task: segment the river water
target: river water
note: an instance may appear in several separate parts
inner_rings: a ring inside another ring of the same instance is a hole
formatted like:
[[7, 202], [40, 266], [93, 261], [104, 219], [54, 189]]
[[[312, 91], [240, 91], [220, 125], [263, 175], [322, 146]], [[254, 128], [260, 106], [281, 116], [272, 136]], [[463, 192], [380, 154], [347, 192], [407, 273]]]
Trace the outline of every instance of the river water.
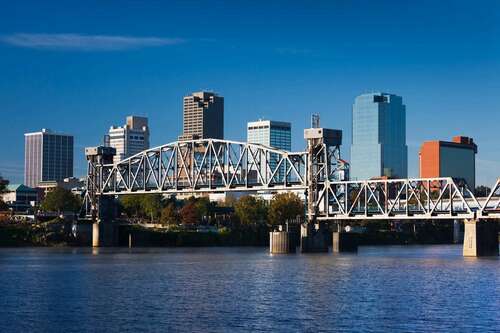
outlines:
[[0, 332], [145, 332], [319, 332], [323, 331], [382, 332], [500, 332], [500, 258], [483, 259], [462, 258], [460, 246], [390, 246], [386, 247], [362, 247], [357, 254], [269, 255], [266, 248], [124, 249], [40, 248], [0, 249]]

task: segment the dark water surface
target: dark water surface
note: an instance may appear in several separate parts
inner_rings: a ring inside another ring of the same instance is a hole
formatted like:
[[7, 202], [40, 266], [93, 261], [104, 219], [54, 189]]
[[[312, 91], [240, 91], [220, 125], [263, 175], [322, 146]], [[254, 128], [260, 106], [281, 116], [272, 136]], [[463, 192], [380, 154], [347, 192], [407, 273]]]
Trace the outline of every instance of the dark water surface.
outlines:
[[263, 248], [134, 249], [102, 249], [40, 248], [0, 249], [0, 332], [141, 332], [148, 331], [167, 332], [239, 332], [254, 331], [291, 332], [349, 331], [360, 332], [406, 332], [415, 331], [438, 332], [500, 332], [500, 259], [466, 259], [461, 257], [461, 246], [410, 246], [406, 247], [362, 247], [357, 255], [335, 255], [331, 254], [272, 256]]

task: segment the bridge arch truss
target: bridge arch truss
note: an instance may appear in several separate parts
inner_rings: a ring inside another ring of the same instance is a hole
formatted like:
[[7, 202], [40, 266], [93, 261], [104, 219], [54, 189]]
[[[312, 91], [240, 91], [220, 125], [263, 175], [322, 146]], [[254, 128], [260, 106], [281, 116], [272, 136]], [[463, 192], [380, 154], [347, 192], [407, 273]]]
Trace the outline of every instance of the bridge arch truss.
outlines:
[[207, 139], [203, 140], [181, 141], [171, 143], [147, 150], [114, 164], [107, 164], [100, 166], [95, 178], [96, 189], [98, 194], [109, 195], [132, 193], [148, 193], [155, 192], [168, 194], [224, 191], [247, 191], [305, 189], [307, 185], [306, 177], [307, 171], [307, 153], [303, 152], [292, 153], [260, 145], [224, 140]]

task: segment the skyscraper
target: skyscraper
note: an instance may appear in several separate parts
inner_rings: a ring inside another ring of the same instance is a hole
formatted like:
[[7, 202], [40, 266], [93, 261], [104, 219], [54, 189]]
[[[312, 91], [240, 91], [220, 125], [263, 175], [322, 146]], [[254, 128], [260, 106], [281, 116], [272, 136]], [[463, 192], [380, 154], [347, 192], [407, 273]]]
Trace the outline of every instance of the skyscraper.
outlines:
[[117, 153], [114, 157], [114, 163], [138, 153], [149, 148], [149, 138], [148, 117], [128, 116], [126, 119], [126, 124], [121, 127], [111, 126], [108, 133], [104, 138], [104, 145], [115, 148]]
[[[287, 122], [283, 122], [267, 120], [258, 120], [260, 121], [250, 122], [247, 125], [247, 143], [254, 143], [289, 151], [291, 150], [291, 124]], [[278, 162], [278, 156], [271, 154], [269, 163], [273, 171]], [[278, 175], [279, 179], [284, 175], [284, 166], [279, 169]], [[263, 173], [266, 170], [262, 170]]]
[[361, 180], [384, 176], [395, 178], [407, 178], [406, 114], [406, 108], [400, 96], [384, 93], [368, 93], [356, 97], [352, 112], [352, 130], [351, 163], [350, 175], [352, 179]]
[[183, 102], [183, 134], [179, 136], [179, 140], [190, 140], [200, 138], [205, 138], [224, 139], [224, 98], [213, 93], [201, 91], [184, 97]]
[[283, 122], [267, 120], [258, 120], [260, 121], [250, 122], [247, 125], [247, 141], [250, 143], [255, 143], [273, 147], [289, 151], [291, 150], [291, 124], [287, 122]]
[[55, 133], [47, 129], [43, 129], [39, 132], [29, 133], [25, 133], [25, 164], [24, 183], [30, 187], [37, 187], [41, 181], [59, 181], [73, 176], [73, 149], [74, 141], [73, 136], [69, 135]]

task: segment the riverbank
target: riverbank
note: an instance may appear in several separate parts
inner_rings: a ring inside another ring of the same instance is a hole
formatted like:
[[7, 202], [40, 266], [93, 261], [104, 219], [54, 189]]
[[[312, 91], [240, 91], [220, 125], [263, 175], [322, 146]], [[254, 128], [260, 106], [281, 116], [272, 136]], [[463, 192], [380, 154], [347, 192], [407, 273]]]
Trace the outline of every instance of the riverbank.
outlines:
[[4, 222], [0, 223], [0, 247], [45, 246], [51, 247], [56, 246], [74, 246], [79, 245], [75, 237], [72, 237], [71, 230], [71, 223], [60, 219], [56, 219], [51, 221], [40, 223], [14, 222]]
[[[115, 231], [115, 242], [116, 246], [153, 247], [208, 247], [261, 246], [265, 247], [269, 245], [269, 229], [266, 225], [256, 226], [240, 226], [236, 228], [224, 228], [208, 231], [204, 231], [175, 228], [166, 229], [158, 228], [148, 228], [138, 225], [123, 225], [117, 227]], [[91, 246], [91, 225], [78, 223], [77, 227], [70, 221], [57, 219], [42, 223], [0, 223], [0, 247], [41, 246]], [[358, 235], [359, 245], [363, 246], [370, 245], [399, 245], [422, 244], [453, 244], [453, 231], [449, 224], [435, 225], [430, 223], [421, 225], [414, 230], [394, 231], [379, 229], [371, 229]], [[332, 237], [330, 232], [327, 237]], [[331, 239], [327, 240], [331, 244]]]
[[214, 232], [179, 230], [153, 229], [135, 225], [133, 226], [124, 226], [119, 229], [118, 246], [129, 246], [129, 241], [133, 247], [138, 246], [145, 247], [149, 246], [168, 247], [188, 247], [241, 246], [269, 246], [269, 229], [265, 226], [261, 226], [241, 227], [232, 229], [224, 228]]

